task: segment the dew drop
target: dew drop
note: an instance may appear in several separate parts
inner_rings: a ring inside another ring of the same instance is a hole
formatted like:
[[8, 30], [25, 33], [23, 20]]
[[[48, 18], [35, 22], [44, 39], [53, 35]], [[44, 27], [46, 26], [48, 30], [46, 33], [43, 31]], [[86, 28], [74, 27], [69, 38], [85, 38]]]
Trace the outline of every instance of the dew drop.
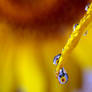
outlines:
[[88, 3], [85, 7], [85, 11], [88, 11], [90, 3]]
[[74, 24], [73, 28], [73, 32], [74, 32], [76, 28], [79, 24]]
[[82, 35], [85, 36], [88, 34], [88, 30]]
[[62, 54], [59, 54], [55, 56], [53, 62], [53, 64], [57, 65], [59, 63], [59, 59], [61, 55]]
[[66, 84], [68, 81], [68, 75], [65, 71], [63, 67], [59, 72], [58, 79], [60, 84]]
[[62, 48], [62, 51], [64, 51], [64, 48]]

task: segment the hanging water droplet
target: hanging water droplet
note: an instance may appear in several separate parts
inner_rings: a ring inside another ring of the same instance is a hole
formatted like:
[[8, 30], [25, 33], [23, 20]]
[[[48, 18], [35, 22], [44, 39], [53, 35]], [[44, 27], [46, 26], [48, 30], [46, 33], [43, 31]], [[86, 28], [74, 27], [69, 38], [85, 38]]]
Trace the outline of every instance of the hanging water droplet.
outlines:
[[90, 3], [88, 3], [85, 7], [85, 11], [88, 11]]
[[68, 79], [68, 75], [65, 71], [63, 67], [62, 70], [61, 68], [58, 76], [58, 79], [60, 84], [64, 84], [67, 83]]
[[61, 55], [62, 54], [58, 54], [58, 55], [54, 57], [53, 64], [57, 65], [59, 63], [59, 59]]
[[73, 28], [73, 32], [74, 32], [76, 28], [79, 24], [74, 24]]
[[88, 30], [82, 35], [85, 36], [88, 34]]

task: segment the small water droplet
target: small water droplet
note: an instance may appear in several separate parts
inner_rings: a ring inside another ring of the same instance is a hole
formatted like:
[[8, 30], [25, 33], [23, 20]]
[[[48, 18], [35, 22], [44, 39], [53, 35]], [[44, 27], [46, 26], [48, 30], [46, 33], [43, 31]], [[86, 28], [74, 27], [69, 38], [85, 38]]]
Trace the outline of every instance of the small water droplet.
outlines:
[[88, 30], [82, 35], [85, 36], [88, 34]]
[[59, 59], [61, 55], [62, 54], [59, 54], [55, 56], [53, 62], [53, 64], [57, 65], [59, 63]]
[[62, 51], [64, 51], [64, 48], [62, 48]]
[[73, 32], [74, 32], [76, 28], [79, 24], [74, 24], [73, 28]]
[[85, 11], [88, 11], [90, 3], [88, 3], [85, 7]]
[[68, 75], [65, 71], [63, 67], [59, 72], [58, 79], [60, 84], [66, 84], [68, 81]]

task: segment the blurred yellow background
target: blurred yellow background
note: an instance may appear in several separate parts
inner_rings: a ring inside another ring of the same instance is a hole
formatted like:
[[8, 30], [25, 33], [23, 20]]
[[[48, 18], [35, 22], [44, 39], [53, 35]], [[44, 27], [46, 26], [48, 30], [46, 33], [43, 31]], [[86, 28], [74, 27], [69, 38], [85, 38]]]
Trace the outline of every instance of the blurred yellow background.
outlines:
[[[44, 28], [40, 31], [36, 29], [23, 28], [14, 26], [14, 25], [7, 23], [6, 20], [0, 22], [0, 92], [87, 92], [91, 92], [92, 88], [89, 88], [89, 83], [87, 80], [91, 82], [92, 84], [92, 80], [91, 78], [89, 79], [92, 73], [92, 53], [91, 55], [92, 49], [92, 42], [91, 44], [92, 36], [92, 23], [87, 27], [85, 31], [88, 30], [88, 34], [86, 36], [82, 36], [82, 37], [76, 48], [71, 52], [73, 53], [69, 53], [69, 57], [66, 60], [64, 64], [64, 66], [69, 76], [69, 80], [67, 84], [61, 85], [56, 78], [55, 69], [56, 68], [53, 64], [53, 59], [55, 55], [59, 54], [67, 41], [72, 31], [72, 24], [68, 25], [68, 22], [66, 26], [65, 23], [57, 28], [54, 27], [55, 25], [50, 28], [51, 27]], [[52, 33], [48, 32], [44, 34], [42, 34], [42, 30], [46, 30], [50, 31], [52, 28]], [[84, 88], [85, 84], [87, 88], [86, 89]], [[29, 31], [32, 30], [31, 32]], [[54, 34], [53, 32], [54, 29]], [[90, 70], [90, 74], [89, 72]]]
[[[92, 46], [91, 42], [92, 38], [92, 31], [91, 33], [92, 27], [92, 23], [87, 27], [88, 33], [86, 36], [82, 36], [79, 43], [72, 53], [69, 53], [69, 56], [64, 64], [64, 66], [67, 71], [69, 75], [69, 81], [68, 83], [64, 85], [60, 85], [58, 82], [58, 81], [55, 76], [55, 67], [53, 64], [53, 60], [54, 56], [61, 52], [61, 51], [69, 36], [70, 35], [70, 30], [72, 30], [72, 27], [69, 27], [65, 29], [69, 31], [62, 33], [64, 35], [59, 34], [57, 39], [55, 38], [51, 38], [47, 40], [43, 40], [43, 39], [40, 41], [36, 39], [34, 39], [35, 37], [35, 33], [31, 35], [31, 36], [25, 33], [26, 34], [22, 37], [18, 38], [19, 35], [15, 32], [17, 34], [15, 34], [11, 31], [15, 29], [8, 24], [4, 22], [3, 21], [0, 25], [0, 69], [0, 92], [75, 92], [72, 90], [76, 90], [82, 88], [83, 84], [83, 71], [86, 69], [92, 70], [92, 64], [91, 60], [92, 60], [91, 56]], [[19, 30], [19, 28], [15, 30], [17, 30], [21, 31], [22, 29], [20, 28]]]

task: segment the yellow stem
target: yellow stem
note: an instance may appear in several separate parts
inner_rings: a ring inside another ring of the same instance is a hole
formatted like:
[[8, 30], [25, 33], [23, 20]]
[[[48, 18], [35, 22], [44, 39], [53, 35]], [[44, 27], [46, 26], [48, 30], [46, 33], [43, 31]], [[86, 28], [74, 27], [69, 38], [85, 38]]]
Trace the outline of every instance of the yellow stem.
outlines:
[[56, 68], [56, 73], [60, 72], [58, 71], [63, 67], [62, 63], [63, 65], [64, 59], [69, 53], [70, 55], [70, 53], [75, 47], [78, 43], [86, 28], [89, 24], [90, 23], [92, 22], [92, 3], [91, 3], [87, 12], [84, 16], [80, 21], [78, 26], [76, 26], [75, 31], [72, 32], [71, 36], [68, 40], [65, 46], [63, 52], [62, 50], [62, 55], [59, 60], [59, 62]]

